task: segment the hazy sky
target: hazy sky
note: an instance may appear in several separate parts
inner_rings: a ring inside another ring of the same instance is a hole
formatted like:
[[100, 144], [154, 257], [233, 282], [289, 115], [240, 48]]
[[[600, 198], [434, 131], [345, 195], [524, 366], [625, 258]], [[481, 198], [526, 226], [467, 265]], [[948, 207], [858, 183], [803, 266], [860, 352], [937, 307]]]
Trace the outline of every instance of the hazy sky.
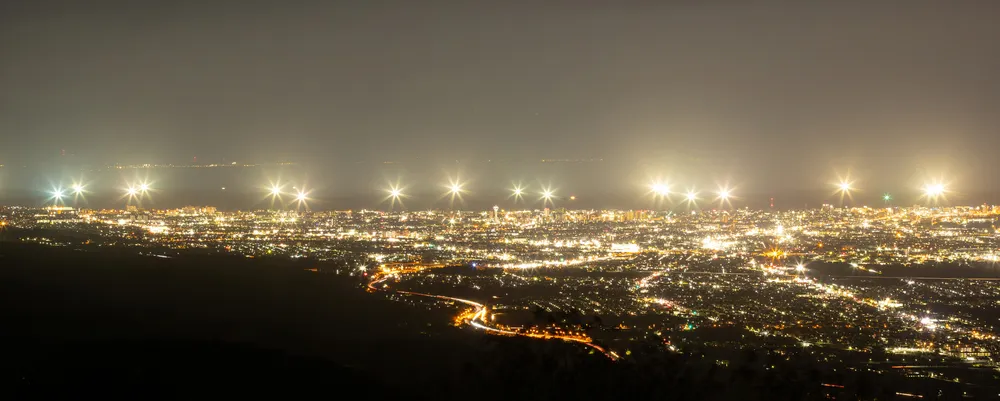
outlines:
[[0, 2], [0, 162], [52, 157], [63, 149], [93, 163], [204, 160], [321, 160], [575, 158], [641, 159], [659, 165], [727, 163], [725, 167], [749, 180], [795, 181], [848, 168], [903, 180], [917, 171], [961, 175], [978, 183], [1000, 166], [994, 157], [1000, 145], [1000, 1], [876, 1], [807, 2], [660, 1], [465, 1], [70, 1], [25, 0]]

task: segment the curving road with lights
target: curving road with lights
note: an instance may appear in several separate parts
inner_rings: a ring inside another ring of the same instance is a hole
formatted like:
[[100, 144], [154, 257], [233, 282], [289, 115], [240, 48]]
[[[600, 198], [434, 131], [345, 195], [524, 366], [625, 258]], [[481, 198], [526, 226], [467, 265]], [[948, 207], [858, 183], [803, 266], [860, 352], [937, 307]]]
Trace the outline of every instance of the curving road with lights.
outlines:
[[554, 334], [528, 333], [509, 330], [489, 326], [486, 320], [487, 308], [483, 304], [470, 300], [440, 295], [389, 289], [385, 284], [381, 289], [376, 286], [385, 282], [394, 274], [405, 274], [418, 272], [424, 270], [421, 268], [412, 268], [394, 272], [390, 274], [376, 273], [366, 287], [372, 292], [381, 291], [390, 291], [401, 295], [425, 297], [455, 302], [463, 304], [473, 308], [471, 312], [467, 311], [463, 312], [456, 317], [456, 322], [464, 324], [491, 334], [509, 336], [517, 336], [548, 340], [560, 340], [582, 344], [600, 352], [611, 360], [617, 360], [619, 355], [598, 345], [594, 344], [590, 338], [584, 337], [567, 336]]

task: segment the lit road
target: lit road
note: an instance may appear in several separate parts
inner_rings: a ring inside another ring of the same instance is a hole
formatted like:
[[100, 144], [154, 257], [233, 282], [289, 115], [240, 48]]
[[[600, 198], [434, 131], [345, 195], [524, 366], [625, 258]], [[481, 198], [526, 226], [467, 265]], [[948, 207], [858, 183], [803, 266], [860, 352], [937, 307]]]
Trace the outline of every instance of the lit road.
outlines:
[[486, 319], [488, 311], [485, 305], [471, 300], [440, 295], [388, 289], [384, 284], [381, 289], [376, 286], [384, 283], [394, 274], [404, 274], [417, 272], [423, 270], [422, 268], [409, 268], [389, 274], [377, 273], [367, 287], [371, 291], [391, 291], [404, 295], [432, 298], [464, 304], [472, 308], [471, 312], [467, 310], [456, 317], [456, 322], [467, 324], [482, 331], [496, 335], [517, 336], [548, 340], [560, 340], [582, 344], [598, 351], [612, 360], [616, 360], [620, 357], [614, 352], [593, 343], [589, 337], [570, 336], [554, 334], [520, 332], [489, 326]]

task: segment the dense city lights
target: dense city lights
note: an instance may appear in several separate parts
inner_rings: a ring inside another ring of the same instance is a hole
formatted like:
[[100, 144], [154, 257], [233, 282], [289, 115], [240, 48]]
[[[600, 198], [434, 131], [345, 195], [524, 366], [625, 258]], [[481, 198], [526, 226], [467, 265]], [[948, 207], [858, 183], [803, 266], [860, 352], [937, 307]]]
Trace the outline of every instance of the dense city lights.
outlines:
[[[627, 349], [629, 338], [648, 335], [632, 319], [653, 319], [664, 306], [677, 313], [656, 318], [666, 321], [652, 331], [669, 332], [675, 321], [682, 332], [698, 325], [747, 329], [745, 342], [781, 335], [818, 346], [928, 348], [920, 332], [951, 336], [936, 340], [938, 352], [950, 355], [986, 355], [998, 333], [977, 317], [975, 308], [953, 310], [956, 301], [948, 296], [959, 289], [1000, 300], [1000, 289], [990, 281], [919, 279], [919, 266], [947, 263], [974, 265], [995, 263], [1000, 233], [990, 226], [955, 225], [950, 222], [992, 222], [1000, 217], [999, 207], [827, 208], [786, 211], [696, 211], [680, 214], [639, 210], [515, 210], [501, 213], [499, 205], [482, 212], [451, 211], [446, 219], [434, 210], [412, 212], [271, 210], [252, 212], [222, 212], [209, 207], [166, 210], [80, 210], [55, 206], [43, 209], [10, 209], [2, 220], [17, 227], [41, 227], [102, 233], [111, 242], [137, 230], [148, 233], [132, 246], [215, 247], [252, 256], [287, 255], [291, 257], [332, 258], [349, 249], [365, 249], [363, 255], [381, 267], [370, 288], [381, 291], [386, 287], [418, 288], [422, 285], [475, 286], [502, 294], [548, 274], [547, 269], [561, 269], [545, 302], [566, 303], [594, 314], [618, 316], [623, 327], [600, 335], [617, 340], [606, 355]], [[591, 338], [577, 334], [582, 327], [566, 323], [544, 328], [518, 319], [515, 311], [530, 307], [532, 300], [512, 297], [457, 319], [478, 329], [537, 338]], [[433, 275], [434, 270], [470, 262], [482, 269], [502, 269], [498, 276]], [[849, 326], [862, 323], [877, 327], [878, 341], [868, 341]], [[586, 273], [623, 271], [638, 278], [602, 278]], [[299, 186], [294, 199], [307, 201], [307, 191]], [[390, 197], [404, 196], [398, 187], [389, 188]], [[432, 248], [436, 256], [427, 262], [423, 259]], [[899, 281], [905, 286], [881, 286]], [[837, 272], [841, 263], [850, 271]], [[784, 264], [793, 255], [799, 261]]]
[[[739, 330], [742, 344], [762, 344], [777, 336], [818, 349], [906, 349], [987, 363], [1000, 334], [980, 317], [976, 304], [961, 304], [952, 293], [972, 293], [989, 303], [1000, 302], [1000, 288], [990, 281], [919, 277], [923, 265], [995, 265], [1000, 232], [988, 224], [1000, 218], [1000, 207], [824, 208], [792, 211], [746, 209], [671, 211], [530, 209], [501, 211], [498, 205], [482, 211], [450, 210], [444, 218], [439, 211], [310, 211], [306, 208], [227, 213], [209, 207], [173, 209], [81, 210], [53, 205], [44, 209], [13, 209], [0, 217], [6, 224], [27, 228], [44, 228], [102, 233], [88, 240], [107, 244], [143, 231], [130, 246], [180, 250], [205, 247], [248, 255], [336, 260], [347, 252], [372, 263], [361, 272], [372, 275], [367, 288], [411, 304], [413, 297], [442, 300], [441, 309], [452, 312], [455, 301], [472, 309], [455, 312], [454, 323], [492, 334], [579, 343], [613, 360], [627, 354], [635, 339], [694, 332], [698, 327]], [[614, 329], [586, 328], [569, 320], [541, 325], [522, 311], [535, 309], [535, 301], [614, 320]], [[466, 275], [462, 268], [450, 274], [434, 274], [439, 269], [474, 266], [470, 272], [496, 268], [498, 273]], [[436, 288], [469, 288], [464, 299], [432, 292]], [[492, 294], [512, 294], [531, 285], [533, 297], [506, 296], [483, 303]], [[393, 201], [404, 197], [401, 187], [392, 184], [386, 191]], [[297, 186], [294, 199], [304, 207], [308, 190]], [[553, 189], [542, 190], [542, 201], [556, 198]], [[718, 191], [719, 199], [733, 199], [729, 188]], [[685, 191], [685, 199], [694, 203], [698, 192]], [[129, 188], [133, 196], [142, 194], [137, 187]], [[869, 327], [859, 334], [855, 325]]]
[[226, 399], [269, 398], [676, 400], [1000, 400], [1000, 185], [991, 174], [1000, 167], [1000, 1], [613, 2], [227, 1], [24, 1], [0, 4], [0, 189], [0, 334], [6, 339], [0, 391], [17, 399], [102, 399], [104, 394], [229, 394]]

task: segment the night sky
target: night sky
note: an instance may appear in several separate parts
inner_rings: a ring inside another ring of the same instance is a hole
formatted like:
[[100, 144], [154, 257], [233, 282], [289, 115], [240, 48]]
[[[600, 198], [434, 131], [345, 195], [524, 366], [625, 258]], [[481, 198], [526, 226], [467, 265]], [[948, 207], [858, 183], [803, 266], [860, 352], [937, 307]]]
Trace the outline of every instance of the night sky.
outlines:
[[[328, 166], [391, 160], [442, 166], [456, 162], [508, 161], [530, 177], [530, 162], [545, 158], [604, 159], [602, 179], [618, 176], [631, 183], [658, 175], [706, 186], [724, 180], [771, 190], [823, 188], [846, 171], [871, 186], [914, 187], [928, 177], [942, 177], [961, 190], [998, 190], [996, 149], [1000, 149], [1000, 3], [991, 1], [767, 2], [641, 2], [271, 1], [29, 1], [0, 2], [0, 164], [13, 165], [55, 160], [63, 149], [89, 164], [239, 160], [249, 162], [291, 161]], [[330, 175], [328, 187], [344, 180], [336, 174], [360, 173], [342, 168]], [[587, 182], [570, 171], [557, 178]]]

